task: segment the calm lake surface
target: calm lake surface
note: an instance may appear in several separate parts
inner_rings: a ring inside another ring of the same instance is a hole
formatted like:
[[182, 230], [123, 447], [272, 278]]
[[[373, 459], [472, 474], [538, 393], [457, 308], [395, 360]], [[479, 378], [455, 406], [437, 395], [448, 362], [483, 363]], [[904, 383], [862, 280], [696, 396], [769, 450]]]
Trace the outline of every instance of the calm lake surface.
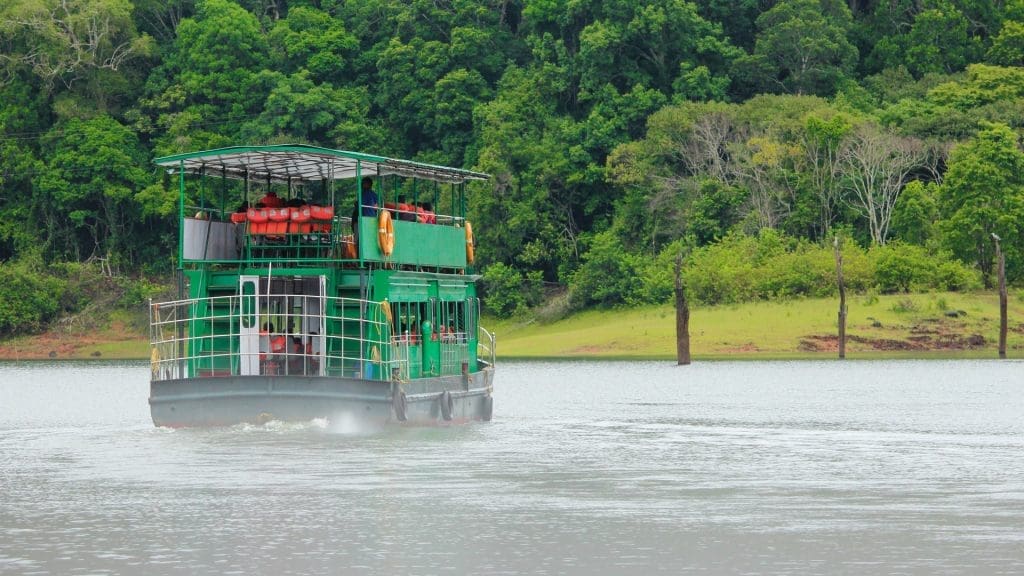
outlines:
[[1024, 363], [1009, 361], [852, 362], [714, 362], [678, 368], [671, 363], [499, 363], [493, 422], [451, 429], [401, 429], [366, 434], [341, 421], [177, 431], [153, 428], [148, 411], [147, 363], [0, 363], [0, 574], [339, 574], [343, 573], [608, 574], [680, 573], [813, 574], [1024, 574]]

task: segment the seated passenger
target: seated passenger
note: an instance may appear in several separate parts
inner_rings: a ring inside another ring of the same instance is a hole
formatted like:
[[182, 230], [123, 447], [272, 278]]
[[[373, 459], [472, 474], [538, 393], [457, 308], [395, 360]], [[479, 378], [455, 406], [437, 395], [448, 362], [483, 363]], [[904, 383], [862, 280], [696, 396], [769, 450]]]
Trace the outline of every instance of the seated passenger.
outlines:
[[398, 197], [398, 220], [407, 221], [416, 221], [416, 216], [414, 208], [411, 203], [408, 203], [406, 198], [403, 194]]
[[433, 210], [432, 203], [426, 202], [422, 204], [425, 217], [425, 223], [432, 224], [436, 224], [436, 215]]
[[284, 206], [284, 201], [279, 197], [278, 197], [274, 191], [269, 191], [260, 201], [264, 207], [272, 208], [276, 208]]

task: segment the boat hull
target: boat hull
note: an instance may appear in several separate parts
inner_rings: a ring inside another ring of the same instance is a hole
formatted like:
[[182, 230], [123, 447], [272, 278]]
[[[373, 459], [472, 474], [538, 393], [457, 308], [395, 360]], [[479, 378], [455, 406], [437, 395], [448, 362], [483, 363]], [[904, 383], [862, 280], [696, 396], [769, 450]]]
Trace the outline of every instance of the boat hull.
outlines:
[[405, 425], [447, 425], [479, 420], [490, 420], [492, 405], [491, 397], [493, 368], [488, 367], [478, 372], [464, 375], [422, 378], [403, 383], [360, 379], [300, 376], [239, 376], [171, 379], [152, 382], [149, 401], [154, 424], [163, 427], [194, 427], [227, 426], [243, 423], [261, 424], [270, 421], [304, 422], [316, 419], [337, 420], [370, 426]]

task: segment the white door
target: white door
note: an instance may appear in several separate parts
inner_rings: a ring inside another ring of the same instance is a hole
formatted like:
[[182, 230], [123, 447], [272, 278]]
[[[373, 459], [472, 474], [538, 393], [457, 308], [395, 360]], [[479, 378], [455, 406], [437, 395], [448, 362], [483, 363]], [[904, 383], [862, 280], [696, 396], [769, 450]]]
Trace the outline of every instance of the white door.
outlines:
[[240, 276], [239, 283], [240, 311], [239, 330], [239, 348], [240, 362], [239, 375], [259, 375], [259, 317], [258, 296], [259, 276]]

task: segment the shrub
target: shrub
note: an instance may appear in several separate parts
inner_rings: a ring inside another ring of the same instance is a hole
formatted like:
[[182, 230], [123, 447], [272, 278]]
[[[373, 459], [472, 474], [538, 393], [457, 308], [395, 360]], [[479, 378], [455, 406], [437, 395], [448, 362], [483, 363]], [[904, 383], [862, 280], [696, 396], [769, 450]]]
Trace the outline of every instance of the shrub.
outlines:
[[525, 308], [526, 303], [523, 293], [523, 278], [517, 270], [503, 263], [489, 265], [482, 277], [482, 286], [485, 292], [484, 301], [485, 307], [498, 318], [506, 318]]
[[935, 286], [935, 257], [927, 252], [923, 247], [895, 242], [872, 250], [875, 258], [875, 280], [879, 288], [883, 293], [908, 292], [913, 288], [926, 288]]
[[145, 278], [140, 278], [136, 280], [124, 278], [119, 282], [123, 290], [123, 294], [120, 300], [121, 305], [130, 308], [139, 306], [148, 302], [149, 298], [155, 298], [166, 292], [167, 288], [166, 286], [152, 282]]
[[605, 231], [594, 236], [589, 249], [584, 256], [583, 265], [571, 276], [570, 289], [570, 304], [576, 308], [593, 304], [605, 306], [630, 302], [632, 297], [640, 291], [642, 283], [638, 273], [641, 266], [639, 257], [626, 252], [622, 244], [613, 231]]
[[0, 263], [0, 300], [3, 304], [0, 308], [0, 334], [9, 335], [37, 331], [45, 327], [46, 323], [55, 316], [60, 308], [60, 304], [66, 285], [62, 280], [33, 270], [28, 265], [18, 264]]
[[958, 291], [976, 289], [982, 286], [980, 274], [977, 270], [968, 266], [957, 260], [951, 259], [939, 264], [935, 272], [935, 282], [938, 289], [950, 291]]

